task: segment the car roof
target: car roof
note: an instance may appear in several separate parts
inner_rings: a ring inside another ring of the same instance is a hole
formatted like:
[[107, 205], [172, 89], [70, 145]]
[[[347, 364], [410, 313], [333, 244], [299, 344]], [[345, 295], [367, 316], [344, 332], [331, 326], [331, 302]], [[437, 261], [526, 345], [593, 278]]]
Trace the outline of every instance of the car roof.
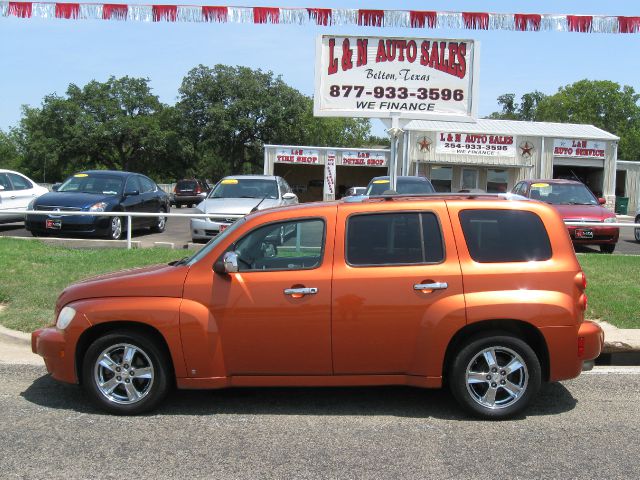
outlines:
[[[397, 181], [404, 180], [408, 180], [429, 181], [426, 177], [418, 176], [397, 176], [396, 179]], [[370, 182], [377, 180], [383, 180], [391, 178], [388, 176], [379, 176], [377, 177], [373, 177]]]
[[131, 175], [144, 175], [134, 172], [121, 171], [111, 170], [85, 170], [87, 171], [77, 172], [79, 173], [95, 175], [108, 175], [112, 176], [125, 177]]
[[279, 176], [267, 175], [232, 175], [224, 177], [224, 179], [262, 179], [273, 180], [275, 181], [278, 177]]

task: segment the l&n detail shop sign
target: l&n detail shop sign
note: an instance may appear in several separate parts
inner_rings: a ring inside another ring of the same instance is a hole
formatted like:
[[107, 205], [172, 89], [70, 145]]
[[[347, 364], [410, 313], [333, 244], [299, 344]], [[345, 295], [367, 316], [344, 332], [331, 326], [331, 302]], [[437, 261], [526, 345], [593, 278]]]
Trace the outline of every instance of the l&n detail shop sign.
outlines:
[[345, 166], [356, 166], [379, 167], [386, 167], [388, 163], [387, 161], [387, 157], [383, 152], [378, 152], [344, 151], [341, 155], [339, 164]]
[[305, 164], [319, 164], [320, 162], [319, 154], [318, 150], [311, 150], [295, 148], [287, 149], [279, 148], [276, 151], [275, 163], [282, 163]]
[[316, 51], [316, 80], [314, 100], [314, 116], [345, 116], [385, 118], [396, 117], [404, 118], [461, 121], [475, 121], [477, 107], [475, 74], [478, 70], [478, 43], [471, 40], [415, 38], [369, 37], [330, 35], [318, 36]]
[[490, 157], [496, 157], [500, 156], [509, 157], [516, 157], [516, 148], [513, 136], [506, 135], [464, 133], [437, 132], [436, 147], [436, 153], [444, 154], [465, 155], [470, 155]]
[[605, 142], [599, 141], [592, 141], [576, 139], [554, 139], [554, 156], [560, 157], [585, 158], [597, 158], [601, 159], [605, 158], [606, 153], [605, 150], [606, 145]]

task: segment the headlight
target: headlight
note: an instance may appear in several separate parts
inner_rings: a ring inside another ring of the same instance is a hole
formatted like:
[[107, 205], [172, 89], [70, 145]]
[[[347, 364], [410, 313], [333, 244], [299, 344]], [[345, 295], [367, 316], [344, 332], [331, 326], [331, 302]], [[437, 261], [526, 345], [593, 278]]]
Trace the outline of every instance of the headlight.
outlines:
[[34, 210], [34, 206], [36, 199], [32, 199], [29, 203], [27, 207], [27, 210]]
[[71, 307], [65, 306], [60, 312], [57, 319], [56, 326], [58, 329], [63, 330], [68, 326], [76, 314], [76, 310]]
[[98, 202], [90, 207], [89, 210], [91, 212], [104, 212], [106, 209], [108, 205], [106, 202]]
[[616, 217], [609, 217], [604, 219], [604, 223], [615, 223], [617, 221]]

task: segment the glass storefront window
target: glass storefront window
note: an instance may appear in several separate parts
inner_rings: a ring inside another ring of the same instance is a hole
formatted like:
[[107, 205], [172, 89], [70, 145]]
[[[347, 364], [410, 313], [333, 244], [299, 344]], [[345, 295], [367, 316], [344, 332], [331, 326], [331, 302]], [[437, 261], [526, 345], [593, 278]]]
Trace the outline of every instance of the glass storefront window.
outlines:
[[433, 166], [431, 169], [430, 180], [436, 191], [437, 192], [452, 192], [452, 175], [453, 177], [452, 167], [447, 167]]
[[479, 173], [477, 169], [472, 169], [464, 168], [462, 171], [462, 185], [461, 190], [470, 190], [478, 188], [478, 177]]
[[487, 189], [486, 189], [488, 193], [505, 193], [507, 192], [509, 176], [508, 170], [504, 169], [488, 169], [487, 172]]

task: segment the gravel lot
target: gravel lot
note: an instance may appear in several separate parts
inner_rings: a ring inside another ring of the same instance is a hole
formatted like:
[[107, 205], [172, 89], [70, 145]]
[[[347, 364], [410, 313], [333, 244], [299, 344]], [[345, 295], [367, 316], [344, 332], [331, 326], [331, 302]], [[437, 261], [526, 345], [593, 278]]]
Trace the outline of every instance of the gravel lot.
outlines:
[[640, 478], [638, 439], [640, 435], [640, 368], [610, 368], [614, 373], [599, 367], [596, 371], [569, 382], [547, 385], [526, 417], [504, 422], [480, 422], [463, 417], [447, 392], [404, 388], [302, 389], [247, 389], [175, 392], [157, 413], [140, 417], [112, 417], [89, 408], [81, 388], [60, 384], [45, 375], [44, 367], [0, 364], [0, 408], [3, 413], [0, 425], [0, 470], [2, 478], [152, 478], [281, 479], [299, 478], [356, 479], [543, 478], [573, 479]]

